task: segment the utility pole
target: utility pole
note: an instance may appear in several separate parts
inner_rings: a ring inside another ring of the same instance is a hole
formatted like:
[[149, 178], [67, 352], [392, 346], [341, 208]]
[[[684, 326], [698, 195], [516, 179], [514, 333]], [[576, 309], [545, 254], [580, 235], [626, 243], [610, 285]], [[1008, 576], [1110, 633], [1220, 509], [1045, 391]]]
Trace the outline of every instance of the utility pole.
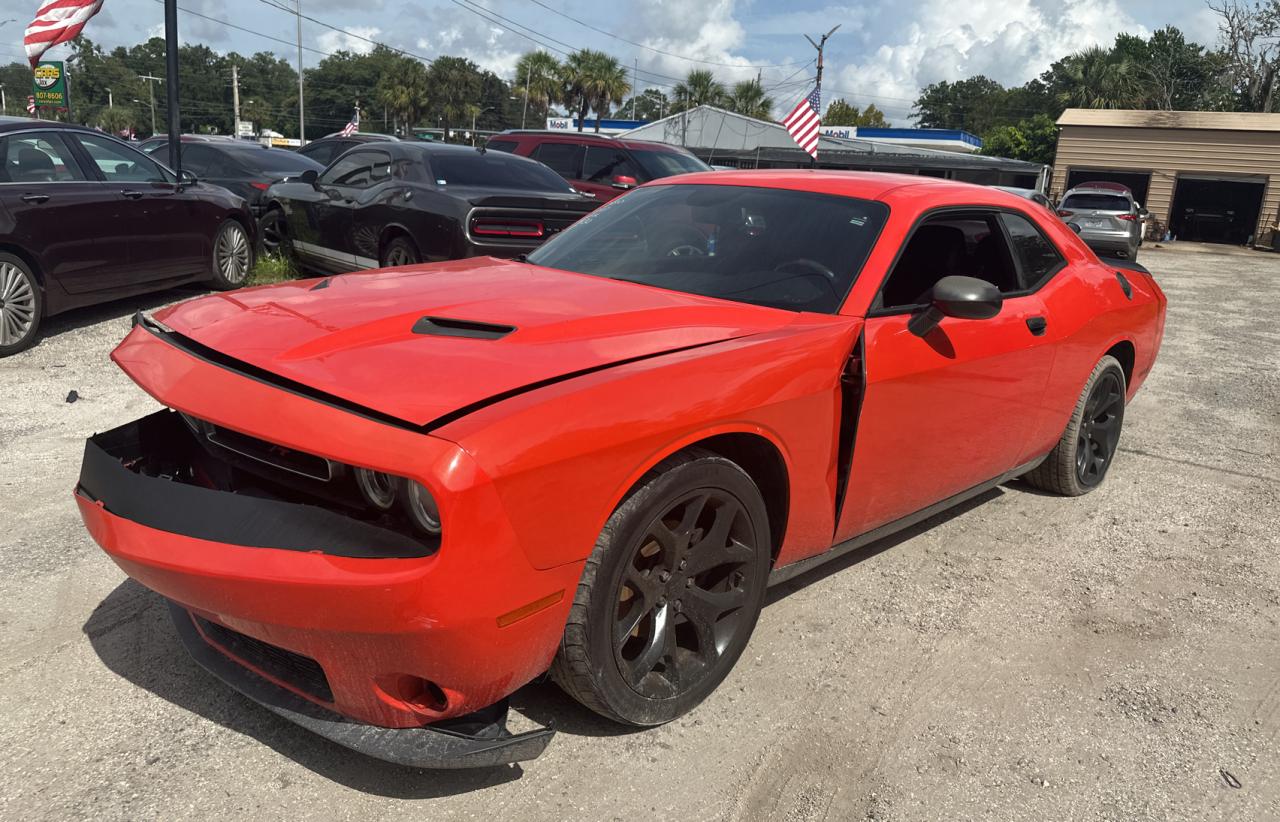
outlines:
[[522, 114], [521, 129], [526, 129], [527, 112], [530, 92], [531, 70], [531, 62], [527, 65], [526, 72], [525, 99]]
[[108, 105], [109, 109], [113, 109], [113, 93], [110, 88], [106, 88], [108, 95], [109, 104]]
[[4, 85], [0, 82], [0, 115], [7, 115], [7, 102], [5, 98]]
[[231, 66], [231, 74], [233, 89], [233, 137], [239, 140], [240, 134], [240, 110], [238, 80], [238, 66], [233, 62]]
[[633, 61], [632, 96], [632, 118], [633, 122], [636, 118], [636, 109], [637, 87], [636, 79], [638, 68], [638, 58]]
[[148, 75], [140, 75], [139, 78], [147, 82], [149, 93], [149, 99], [151, 119], [151, 132], [154, 136], [156, 132], [155, 104], [154, 95], [154, 82], [160, 82], [164, 79]]
[[[821, 36], [820, 40], [816, 43], [807, 35], [804, 36], [818, 52], [816, 77], [815, 92], [819, 101], [819, 109], [817, 113], [820, 121], [822, 112], [821, 109], [821, 86], [824, 64], [824, 52], [825, 44], [830, 37], [841, 26], [838, 24], [829, 31]], [[810, 167], [816, 167], [816, 156], [811, 158]]]
[[177, 0], [164, 0], [164, 11], [166, 51], [167, 140], [169, 151], [170, 165], [175, 175], [178, 185], [182, 186], [181, 147], [181, 131], [179, 107], [179, 82], [178, 78], [179, 64], [178, 57]]
[[297, 26], [297, 63], [299, 107], [299, 135], [300, 147], [306, 143], [305, 132], [305, 119], [303, 77], [303, 58], [301, 0], [296, 0]]

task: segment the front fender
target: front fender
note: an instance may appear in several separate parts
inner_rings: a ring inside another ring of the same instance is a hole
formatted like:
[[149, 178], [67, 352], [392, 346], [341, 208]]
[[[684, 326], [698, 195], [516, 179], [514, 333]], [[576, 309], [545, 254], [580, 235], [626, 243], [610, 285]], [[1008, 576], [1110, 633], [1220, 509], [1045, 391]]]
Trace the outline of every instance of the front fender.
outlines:
[[670, 454], [713, 436], [726, 433], [752, 433], [773, 442], [787, 465], [790, 506], [786, 536], [777, 562], [781, 563], [828, 548], [834, 528], [835, 462], [839, 409], [839, 376], [862, 324], [857, 318], [802, 315], [794, 324], [779, 330], [622, 365], [525, 393], [486, 408], [432, 432], [463, 447], [491, 479], [520, 544], [534, 567], [544, 569], [587, 558], [603, 526], [630, 488], [652, 467]]

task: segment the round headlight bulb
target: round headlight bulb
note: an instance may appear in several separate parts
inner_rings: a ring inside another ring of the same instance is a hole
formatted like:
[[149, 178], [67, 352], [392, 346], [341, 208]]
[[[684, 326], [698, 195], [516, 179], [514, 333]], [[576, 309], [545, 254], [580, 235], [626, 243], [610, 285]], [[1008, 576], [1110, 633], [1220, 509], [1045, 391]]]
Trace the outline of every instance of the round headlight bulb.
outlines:
[[420, 483], [406, 480], [402, 500], [402, 505], [415, 528], [430, 536], [439, 536], [441, 532], [441, 524], [438, 506], [434, 498], [428, 489]]
[[371, 505], [379, 510], [386, 511], [391, 509], [396, 499], [396, 481], [387, 474], [358, 467], [355, 471], [356, 483], [364, 499]]

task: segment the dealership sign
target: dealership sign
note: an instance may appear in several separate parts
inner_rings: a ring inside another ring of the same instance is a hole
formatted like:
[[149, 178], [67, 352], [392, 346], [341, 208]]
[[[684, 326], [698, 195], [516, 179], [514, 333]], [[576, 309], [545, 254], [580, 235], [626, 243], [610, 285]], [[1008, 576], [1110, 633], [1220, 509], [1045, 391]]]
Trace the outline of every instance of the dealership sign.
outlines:
[[60, 61], [42, 61], [35, 68], [33, 74], [33, 94], [35, 106], [39, 108], [52, 108], [62, 110], [68, 109], [68, 95], [64, 63]]

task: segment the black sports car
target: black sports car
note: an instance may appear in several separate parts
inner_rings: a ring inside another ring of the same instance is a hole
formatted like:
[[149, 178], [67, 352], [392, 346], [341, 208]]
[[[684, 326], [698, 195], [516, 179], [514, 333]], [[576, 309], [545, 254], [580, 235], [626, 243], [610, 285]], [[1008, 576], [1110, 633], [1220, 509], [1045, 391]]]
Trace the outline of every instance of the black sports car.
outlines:
[[[201, 181], [220, 186], [245, 199], [254, 215], [259, 217], [263, 212], [267, 201], [265, 196], [272, 183], [300, 175], [307, 170], [323, 170], [323, 164], [288, 150], [269, 148], [256, 142], [225, 140], [227, 141], [181, 142], [182, 168], [191, 172]], [[165, 144], [149, 150], [153, 157], [167, 157], [169, 147]]]
[[401, 142], [382, 142], [349, 150], [319, 174], [309, 172], [271, 187], [262, 227], [265, 250], [290, 253], [305, 267], [327, 273], [479, 256], [513, 257], [526, 253], [595, 208], [599, 201], [576, 191], [558, 175], [537, 161], [500, 152], [454, 145]]
[[331, 134], [317, 140], [310, 142], [296, 150], [297, 155], [308, 157], [323, 166], [327, 165], [346, 151], [359, 145], [377, 142], [396, 142], [399, 138], [391, 135], [358, 132], [344, 136], [340, 133]]

